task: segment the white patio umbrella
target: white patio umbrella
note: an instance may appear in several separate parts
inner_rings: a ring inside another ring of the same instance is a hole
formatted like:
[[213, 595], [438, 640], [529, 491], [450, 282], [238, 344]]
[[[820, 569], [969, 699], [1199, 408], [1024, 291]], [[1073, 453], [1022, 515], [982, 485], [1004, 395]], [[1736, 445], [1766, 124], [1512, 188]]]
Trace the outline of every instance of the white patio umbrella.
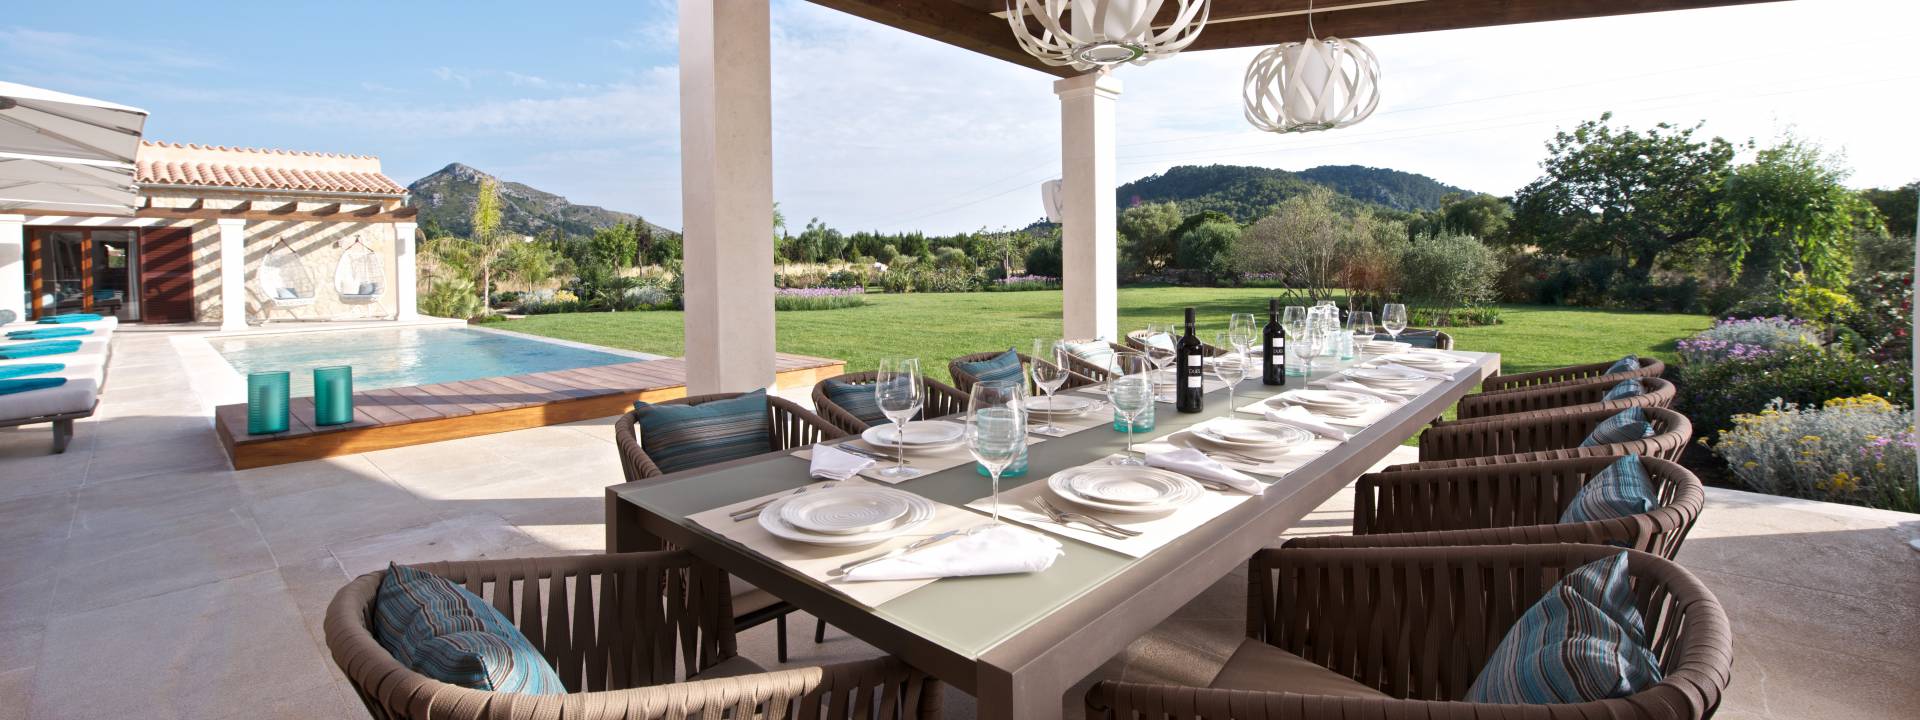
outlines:
[[136, 108], [0, 80], [0, 213], [25, 209], [75, 212], [132, 214], [138, 197], [134, 187], [135, 158], [147, 112]]

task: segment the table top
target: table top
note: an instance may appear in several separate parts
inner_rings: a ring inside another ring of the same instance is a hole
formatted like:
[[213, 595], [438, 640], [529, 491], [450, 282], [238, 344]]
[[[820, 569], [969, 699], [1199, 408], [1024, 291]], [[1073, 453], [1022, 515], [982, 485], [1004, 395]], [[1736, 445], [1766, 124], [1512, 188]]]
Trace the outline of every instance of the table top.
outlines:
[[[1047, 571], [1030, 574], [942, 579], [874, 608], [864, 608], [686, 519], [690, 515], [809, 483], [807, 461], [782, 453], [610, 488], [610, 499], [637, 507], [655, 530], [677, 530], [675, 542], [744, 578], [841, 626], [857, 611], [884, 622], [901, 644], [855, 634], [898, 655], [911, 648], [946, 663], [978, 661], [993, 653], [1027, 658], [1079, 631], [1082, 621], [1110, 612], [1125, 597], [1212, 574], [1193, 594], [1238, 564], [1434, 418], [1498, 366], [1498, 354], [1458, 352], [1474, 363], [1366, 429], [1352, 430], [1353, 438], [1276, 482], [1264, 495], [1237, 507], [1141, 559], [1068, 539], [1063, 556]], [[1002, 479], [1002, 490], [1044, 480], [1055, 472], [1124, 450], [1126, 434], [1101, 426], [1030, 446], [1030, 468], [1023, 477]], [[893, 486], [952, 506], [962, 506], [989, 493], [989, 480], [969, 464], [909, 480]], [[1225, 390], [1208, 393], [1204, 413], [1181, 414], [1170, 403], [1155, 403], [1156, 427], [1135, 435], [1136, 444], [1230, 413]], [[1237, 404], [1306, 386], [1350, 365], [1343, 363], [1306, 377], [1289, 377], [1283, 386], [1262, 386], [1257, 376], [1236, 386]], [[1175, 597], [1144, 603], [1143, 618], [1179, 607]], [[1209, 561], [1190, 578], [1175, 573], [1203, 557]], [[1035, 634], [1027, 631], [1051, 620], [1066, 626]], [[1006, 649], [1016, 637], [1023, 649]], [[839, 607], [818, 608], [819, 600]]]

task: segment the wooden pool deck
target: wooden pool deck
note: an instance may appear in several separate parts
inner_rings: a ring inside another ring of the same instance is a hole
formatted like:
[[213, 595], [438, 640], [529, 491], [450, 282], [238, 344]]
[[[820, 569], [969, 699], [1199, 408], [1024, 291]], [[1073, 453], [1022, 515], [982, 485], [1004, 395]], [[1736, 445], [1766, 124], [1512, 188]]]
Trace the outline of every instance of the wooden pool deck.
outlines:
[[[353, 422], [331, 426], [314, 425], [315, 407], [310, 396], [291, 400], [289, 430], [280, 434], [248, 435], [246, 404], [221, 405], [215, 410], [215, 428], [234, 469], [246, 469], [605, 417], [623, 413], [636, 401], [658, 402], [686, 396], [685, 361], [678, 357], [502, 377], [355, 392]], [[783, 353], [776, 357], [776, 387], [807, 386], [844, 372], [844, 361]]]

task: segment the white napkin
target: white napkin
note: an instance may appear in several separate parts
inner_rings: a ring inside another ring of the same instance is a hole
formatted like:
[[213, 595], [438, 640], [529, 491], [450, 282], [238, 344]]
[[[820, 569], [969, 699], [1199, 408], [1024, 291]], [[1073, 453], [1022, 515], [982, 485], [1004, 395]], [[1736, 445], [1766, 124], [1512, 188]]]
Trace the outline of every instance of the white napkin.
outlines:
[[1335, 380], [1326, 382], [1324, 387], [1372, 396], [1394, 403], [1403, 403], [1418, 392], [1410, 391], [1406, 394], [1397, 393], [1393, 391], [1373, 388], [1356, 382]]
[[1406, 373], [1431, 380], [1443, 380], [1452, 378], [1450, 374], [1438, 373], [1414, 368], [1391, 362], [1383, 362], [1375, 365], [1375, 369]]
[[842, 481], [847, 480], [874, 464], [874, 460], [842, 450], [832, 445], [814, 445], [810, 464], [810, 476], [821, 479]]
[[1269, 421], [1291, 426], [1311, 432], [1322, 437], [1344, 442], [1351, 437], [1348, 433], [1318, 420], [1306, 408], [1298, 406], [1289, 406], [1281, 409], [1267, 409], [1264, 414]]
[[1149, 465], [1196, 478], [1222, 483], [1242, 492], [1255, 495], [1261, 494], [1267, 485], [1243, 473], [1227, 466], [1209, 457], [1197, 449], [1181, 447], [1171, 450], [1151, 452], [1146, 453], [1146, 461]]
[[1061, 543], [1050, 537], [1008, 523], [980, 527], [955, 539], [945, 541], [917, 551], [857, 567], [843, 577], [849, 582], [899, 580], [1038, 572], [1048, 569], [1063, 552]]

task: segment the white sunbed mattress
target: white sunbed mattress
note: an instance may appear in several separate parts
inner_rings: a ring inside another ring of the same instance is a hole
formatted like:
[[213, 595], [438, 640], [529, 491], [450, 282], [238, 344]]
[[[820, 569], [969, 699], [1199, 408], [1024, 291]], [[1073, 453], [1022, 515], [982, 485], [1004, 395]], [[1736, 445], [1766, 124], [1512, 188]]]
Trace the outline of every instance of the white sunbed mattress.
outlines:
[[57, 387], [0, 395], [0, 420], [17, 420], [90, 411], [98, 403], [99, 381], [89, 378], [69, 378], [67, 382]]

